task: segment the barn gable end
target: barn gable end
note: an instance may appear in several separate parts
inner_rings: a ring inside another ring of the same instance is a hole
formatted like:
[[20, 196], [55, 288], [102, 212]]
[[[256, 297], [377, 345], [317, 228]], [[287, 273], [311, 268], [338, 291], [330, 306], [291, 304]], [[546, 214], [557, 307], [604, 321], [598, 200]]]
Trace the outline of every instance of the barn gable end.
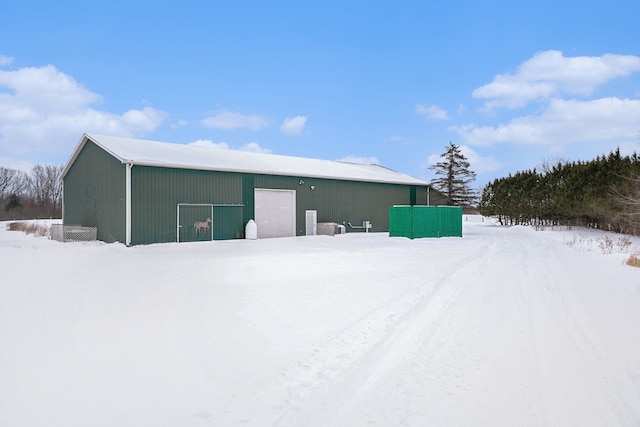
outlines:
[[85, 141], [74, 156], [74, 161], [68, 165], [63, 176], [63, 220], [66, 225], [79, 225], [97, 227], [97, 238], [102, 241], [111, 242], [117, 241], [125, 242], [125, 165], [103, 149], [91, 141]]

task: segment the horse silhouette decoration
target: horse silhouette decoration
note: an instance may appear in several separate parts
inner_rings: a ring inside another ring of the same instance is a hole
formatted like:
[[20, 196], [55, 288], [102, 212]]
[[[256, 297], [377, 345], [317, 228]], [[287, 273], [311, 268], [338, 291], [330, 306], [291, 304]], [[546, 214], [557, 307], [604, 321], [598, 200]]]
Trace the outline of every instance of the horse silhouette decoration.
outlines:
[[211, 218], [207, 217], [204, 221], [198, 221], [194, 222], [194, 229], [196, 233], [197, 234], [206, 233], [209, 229], [209, 225], [212, 223]]

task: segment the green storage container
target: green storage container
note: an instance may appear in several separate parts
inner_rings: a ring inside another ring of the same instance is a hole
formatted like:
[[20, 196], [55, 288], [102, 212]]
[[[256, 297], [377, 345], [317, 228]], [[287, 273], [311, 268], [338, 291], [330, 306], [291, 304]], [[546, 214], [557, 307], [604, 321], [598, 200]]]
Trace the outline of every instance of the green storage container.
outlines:
[[425, 206], [416, 205], [412, 206], [391, 206], [389, 216], [389, 233], [391, 237], [406, 237], [410, 238], [437, 237], [442, 237], [451, 236], [462, 237], [462, 208], [454, 206]]
[[389, 213], [389, 233], [391, 237], [409, 237], [413, 238], [413, 223], [411, 206], [391, 206]]

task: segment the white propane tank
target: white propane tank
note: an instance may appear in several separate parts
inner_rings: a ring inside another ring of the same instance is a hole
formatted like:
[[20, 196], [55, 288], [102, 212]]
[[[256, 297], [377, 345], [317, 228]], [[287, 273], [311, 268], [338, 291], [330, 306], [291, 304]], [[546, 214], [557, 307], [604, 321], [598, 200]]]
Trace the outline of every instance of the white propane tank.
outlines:
[[245, 239], [256, 240], [257, 238], [257, 226], [253, 219], [250, 219], [246, 225], [245, 230]]

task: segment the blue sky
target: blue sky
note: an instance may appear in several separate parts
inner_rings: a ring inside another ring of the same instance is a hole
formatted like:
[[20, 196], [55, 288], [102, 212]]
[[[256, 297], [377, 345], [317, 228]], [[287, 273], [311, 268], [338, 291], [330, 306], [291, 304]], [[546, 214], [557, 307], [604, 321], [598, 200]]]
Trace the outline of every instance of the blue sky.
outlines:
[[420, 1], [227, 2], [186, 0], [181, 2], [13, 2], [2, 6], [0, 33], [0, 166], [26, 170], [36, 163], [64, 164], [84, 132], [328, 159], [375, 162], [428, 181], [435, 177], [428, 168], [450, 141], [461, 146], [478, 176], [477, 187], [495, 178], [557, 160], [588, 160], [619, 147], [623, 153], [640, 152], [640, 4], [636, 0], [539, 2], [426, 0]]

